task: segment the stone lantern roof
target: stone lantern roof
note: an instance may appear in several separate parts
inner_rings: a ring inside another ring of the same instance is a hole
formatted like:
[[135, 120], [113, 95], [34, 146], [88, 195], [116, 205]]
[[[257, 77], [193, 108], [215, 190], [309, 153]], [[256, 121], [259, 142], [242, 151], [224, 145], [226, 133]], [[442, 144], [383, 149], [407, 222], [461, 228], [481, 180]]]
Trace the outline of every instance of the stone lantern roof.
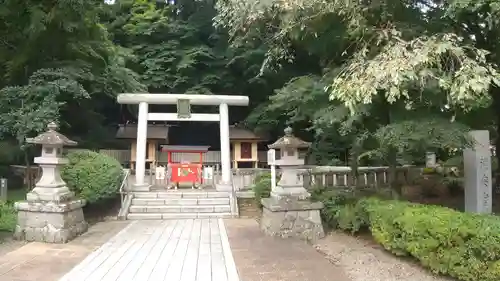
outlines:
[[45, 145], [59, 145], [74, 146], [78, 143], [69, 139], [65, 136], [57, 132], [58, 126], [56, 123], [52, 122], [47, 125], [48, 131], [37, 136], [33, 138], [26, 138], [26, 143]]
[[287, 127], [284, 131], [285, 135], [279, 139], [274, 143], [267, 146], [271, 149], [276, 149], [297, 148], [309, 148], [311, 144], [310, 142], [307, 142], [301, 139], [294, 136], [293, 134], [293, 130], [291, 127]]

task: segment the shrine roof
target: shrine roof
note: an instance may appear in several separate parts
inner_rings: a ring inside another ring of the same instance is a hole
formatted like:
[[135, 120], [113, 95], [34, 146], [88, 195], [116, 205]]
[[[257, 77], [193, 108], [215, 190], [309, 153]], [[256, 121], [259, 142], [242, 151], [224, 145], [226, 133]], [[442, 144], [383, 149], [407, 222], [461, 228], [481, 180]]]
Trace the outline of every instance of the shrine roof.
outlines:
[[254, 133], [253, 131], [233, 126], [230, 126], [229, 131], [230, 139], [233, 140], [249, 140], [262, 141], [265, 139], [264, 138]]
[[[168, 139], [168, 133], [169, 129], [168, 125], [160, 124], [148, 124], [147, 135], [147, 139], [153, 139], [164, 140]], [[116, 134], [116, 138], [121, 139], [137, 139], [137, 124], [120, 124]]]
[[52, 122], [47, 125], [48, 130], [46, 132], [42, 133], [37, 136], [33, 138], [26, 138], [26, 142], [29, 143], [33, 144], [50, 145], [62, 145], [73, 146], [77, 145], [77, 142], [71, 140], [65, 136], [57, 132], [58, 126], [56, 123]]
[[[266, 139], [254, 133], [253, 131], [246, 129], [233, 126], [230, 126], [229, 131], [231, 141], [232, 140], [246, 140], [263, 141]], [[147, 135], [147, 139], [159, 139], [164, 140], [168, 138], [169, 126], [162, 124], [148, 124]], [[116, 139], [136, 139], [137, 135], [137, 124], [120, 124], [116, 134]]]
[[162, 151], [166, 151], [193, 152], [208, 151], [208, 150], [210, 146], [205, 146], [187, 145], [162, 145], [160, 146]]
[[272, 144], [267, 146], [272, 149], [291, 148], [309, 148], [311, 144], [310, 142], [307, 142], [301, 139], [296, 137], [293, 135], [293, 131], [291, 127], [287, 127], [284, 131], [285, 135]]

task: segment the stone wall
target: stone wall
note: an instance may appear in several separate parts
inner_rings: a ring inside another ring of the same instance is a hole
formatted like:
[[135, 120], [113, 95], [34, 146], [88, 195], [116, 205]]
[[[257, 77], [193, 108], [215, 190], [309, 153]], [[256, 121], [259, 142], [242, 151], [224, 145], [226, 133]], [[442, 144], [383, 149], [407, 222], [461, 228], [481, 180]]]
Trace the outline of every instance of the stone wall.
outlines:
[[257, 201], [253, 198], [238, 198], [238, 200], [239, 216], [243, 218], [251, 218], [260, 219], [260, 217], [262, 213], [261, 209]]

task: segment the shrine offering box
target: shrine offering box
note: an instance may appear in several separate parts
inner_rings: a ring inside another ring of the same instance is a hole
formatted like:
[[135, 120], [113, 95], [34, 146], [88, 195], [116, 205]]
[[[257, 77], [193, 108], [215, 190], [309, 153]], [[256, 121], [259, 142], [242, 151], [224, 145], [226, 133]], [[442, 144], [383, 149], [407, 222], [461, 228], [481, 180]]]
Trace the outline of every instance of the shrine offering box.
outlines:
[[208, 150], [208, 146], [176, 146], [166, 145], [162, 147], [162, 152], [167, 152], [168, 160], [168, 167], [171, 172], [169, 181], [176, 184], [185, 184], [189, 183], [193, 186], [203, 184], [203, 156]]

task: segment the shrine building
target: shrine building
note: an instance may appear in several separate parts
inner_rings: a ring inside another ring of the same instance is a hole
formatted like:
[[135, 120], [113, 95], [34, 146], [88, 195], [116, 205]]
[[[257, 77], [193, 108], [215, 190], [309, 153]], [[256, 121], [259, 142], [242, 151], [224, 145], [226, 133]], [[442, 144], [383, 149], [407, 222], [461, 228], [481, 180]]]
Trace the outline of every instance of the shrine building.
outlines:
[[[220, 164], [221, 158], [220, 151], [210, 150], [210, 146], [200, 145], [194, 145], [172, 144], [169, 141], [169, 124], [148, 124], [147, 132], [146, 159], [146, 167], [149, 169], [156, 166], [163, 165], [173, 162], [185, 162], [202, 163], [212, 165], [216, 165]], [[265, 161], [258, 149], [259, 143], [266, 141], [266, 140], [249, 130], [235, 126], [229, 126], [229, 135], [231, 151], [231, 164], [232, 168], [257, 168], [260, 162]], [[120, 124], [116, 134], [116, 139], [121, 139], [127, 142], [129, 154], [126, 163], [131, 170], [135, 170], [137, 128], [137, 124]], [[203, 159], [199, 159], [198, 153], [201, 153]]]

